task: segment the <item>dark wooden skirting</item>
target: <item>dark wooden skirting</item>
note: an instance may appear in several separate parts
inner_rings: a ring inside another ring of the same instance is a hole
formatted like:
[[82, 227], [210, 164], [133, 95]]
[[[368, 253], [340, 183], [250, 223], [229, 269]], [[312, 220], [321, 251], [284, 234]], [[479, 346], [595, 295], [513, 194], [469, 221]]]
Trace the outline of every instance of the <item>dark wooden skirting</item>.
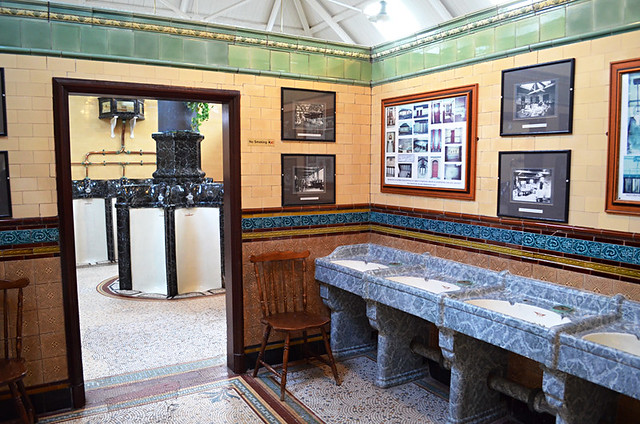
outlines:
[[53, 78], [53, 101], [57, 191], [60, 228], [60, 254], [62, 267], [63, 297], [65, 316], [69, 374], [74, 408], [81, 408], [85, 403], [85, 396], [81, 353], [74, 243], [71, 183], [69, 119], [70, 115], [68, 98], [70, 94], [120, 96], [220, 103], [223, 111], [223, 153], [225, 193], [224, 204], [225, 273], [228, 332], [227, 337], [228, 365], [236, 374], [244, 371], [244, 353], [242, 300], [241, 211], [240, 177], [241, 173], [240, 152], [240, 93], [236, 91], [102, 81], [58, 78]]
[[[72, 408], [72, 395], [69, 383], [53, 383], [46, 385], [32, 387], [28, 389], [29, 396], [38, 415], [61, 411]], [[8, 394], [0, 396], [0, 421], [4, 421], [18, 418], [12, 398]]]

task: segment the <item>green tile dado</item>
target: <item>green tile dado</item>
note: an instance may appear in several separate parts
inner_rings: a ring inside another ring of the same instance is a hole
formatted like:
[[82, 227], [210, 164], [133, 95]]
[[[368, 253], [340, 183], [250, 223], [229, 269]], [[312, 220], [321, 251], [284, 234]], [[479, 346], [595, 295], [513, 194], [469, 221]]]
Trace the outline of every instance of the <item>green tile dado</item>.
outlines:
[[540, 14], [540, 41], [546, 41], [561, 38], [565, 36], [565, 29], [566, 25], [565, 14], [565, 8], [557, 8]]
[[532, 17], [526, 18], [516, 22], [516, 47], [526, 46], [537, 43], [539, 40], [539, 33], [540, 29], [538, 16], [534, 16]]
[[270, 65], [271, 71], [280, 72], [290, 72], [290, 53], [282, 51], [271, 51]]
[[290, 72], [297, 74], [309, 74], [309, 55], [305, 54], [297, 53], [290, 53]]
[[424, 53], [424, 58], [425, 68], [430, 68], [438, 66], [441, 64], [440, 47], [441, 42], [436, 44], [425, 48]]
[[185, 62], [195, 64], [206, 64], [207, 60], [206, 41], [202, 40], [192, 39], [184, 39], [184, 49], [183, 53]]
[[31, 49], [51, 49], [51, 38], [50, 23], [45, 21], [31, 20], [25, 20], [21, 22], [20, 33], [21, 31], [21, 36], [22, 46]]
[[309, 56], [309, 70], [311, 74], [316, 76], [323, 77], [327, 75], [327, 65], [326, 56], [313, 54]]
[[208, 64], [212, 65], [216, 65], [227, 66], [229, 63], [229, 44], [219, 41], [209, 40], [206, 44]]
[[474, 37], [468, 36], [464, 36], [456, 39], [456, 61], [462, 61], [467, 60], [473, 58], [475, 54], [474, 45]]
[[566, 11], [566, 36], [578, 36], [593, 31], [593, 3], [589, 2], [585, 2], [567, 6]]
[[383, 79], [384, 77], [384, 62], [382, 61], [372, 62], [372, 81], [379, 81]]
[[623, 8], [612, 5], [611, 0], [594, 0], [594, 30], [602, 30], [621, 25], [623, 21]]
[[254, 47], [247, 48], [251, 59], [251, 69], [256, 70], [261, 70], [266, 71], [270, 70], [271, 63], [270, 62], [270, 53], [269, 49], [265, 49]]
[[101, 56], [107, 55], [108, 49], [107, 29], [103, 28], [82, 26], [80, 33], [81, 51], [89, 54], [93, 54]]
[[140, 32], [134, 32], [134, 54], [136, 57], [140, 57], [148, 59], [158, 59], [159, 55], [159, 39], [157, 34], [146, 33]]
[[410, 53], [405, 53], [396, 57], [396, 75], [402, 75], [409, 74], [411, 71]]
[[456, 40], [446, 40], [441, 43], [440, 48], [440, 65], [450, 64], [454, 63], [456, 60], [457, 45]]
[[234, 45], [230, 45], [228, 54], [229, 66], [238, 68], [243, 69], [250, 68], [251, 64], [251, 60], [249, 52], [251, 48], [247, 47]]
[[493, 53], [494, 49], [494, 28], [490, 28], [479, 32], [474, 36], [474, 52], [476, 57], [477, 57]]
[[494, 47], [496, 52], [503, 51], [508, 51], [515, 48], [515, 23], [511, 22], [503, 25], [497, 26], [494, 30], [495, 35], [494, 42]]
[[160, 39], [159, 44], [159, 59], [162, 60], [179, 63], [184, 61], [184, 47], [183, 38], [174, 36], [167, 35], [163, 35]]
[[80, 32], [82, 27], [80, 25], [53, 23], [51, 29], [51, 36], [52, 48], [56, 50], [77, 52], [81, 51], [81, 43]]
[[348, 79], [357, 80], [361, 79], [361, 62], [355, 60], [345, 59], [344, 62], [344, 77]]
[[397, 75], [396, 70], [396, 57], [389, 57], [383, 61], [383, 76], [385, 79], [394, 77]]
[[371, 81], [372, 79], [372, 63], [370, 62], [360, 62], [361, 64], [361, 72], [360, 81]]
[[425, 59], [424, 48], [418, 48], [409, 53], [410, 57], [410, 72], [413, 73], [421, 71], [425, 68], [424, 61]]
[[626, 0], [625, 4], [624, 13], [624, 23], [627, 24], [640, 22], [640, 0]]
[[0, 28], [3, 28], [0, 32], [0, 46], [20, 47], [22, 43], [21, 40], [21, 35], [20, 26], [21, 21], [8, 17], [0, 16]]
[[131, 57], [134, 51], [134, 31], [114, 29], [109, 29], [107, 33], [108, 45], [108, 55]]

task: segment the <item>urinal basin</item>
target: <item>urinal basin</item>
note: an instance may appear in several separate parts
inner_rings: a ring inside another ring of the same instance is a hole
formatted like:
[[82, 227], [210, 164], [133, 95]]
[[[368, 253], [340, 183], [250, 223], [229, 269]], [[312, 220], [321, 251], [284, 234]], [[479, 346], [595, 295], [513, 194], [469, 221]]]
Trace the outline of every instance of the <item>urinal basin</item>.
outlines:
[[633, 334], [614, 332], [597, 332], [584, 335], [582, 338], [586, 340], [600, 344], [635, 355], [640, 356], [640, 340]]
[[386, 265], [373, 262], [367, 262], [360, 260], [333, 260], [332, 263], [354, 269], [360, 271], [366, 271], [380, 269], [389, 268]]
[[513, 305], [508, 301], [492, 299], [472, 299], [465, 302], [522, 320], [547, 327], [550, 327], [571, 322], [568, 318], [564, 318], [560, 315], [554, 312], [531, 305], [520, 303], [514, 303]]
[[390, 277], [386, 277], [387, 279], [404, 284], [428, 291], [435, 294], [438, 294], [446, 292], [451, 292], [460, 290], [460, 287], [454, 284], [434, 279], [426, 279], [421, 277], [409, 276], [394, 276]]

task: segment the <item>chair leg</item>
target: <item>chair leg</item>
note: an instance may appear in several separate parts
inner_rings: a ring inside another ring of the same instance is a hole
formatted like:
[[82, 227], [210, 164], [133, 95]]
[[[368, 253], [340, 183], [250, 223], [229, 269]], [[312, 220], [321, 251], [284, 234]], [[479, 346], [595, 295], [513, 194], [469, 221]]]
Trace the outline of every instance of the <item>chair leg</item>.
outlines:
[[271, 325], [266, 325], [260, 350], [256, 363], [252, 376], [256, 378], [262, 360], [263, 358], [267, 343], [270, 333], [271, 329]]
[[289, 350], [290, 340], [290, 333], [286, 332], [284, 347], [283, 356], [283, 361], [281, 379], [281, 390], [280, 401], [284, 401], [285, 390], [287, 375], [287, 370]]
[[16, 384], [14, 383], [9, 383], [9, 386], [11, 394], [17, 409], [17, 411], [23, 423], [28, 424], [30, 423], [30, 421], [26, 410], [22, 400]]
[[308, 335], [306, 330], [302, 332], [303, 336], [303, 356], [307, 362], [310, 356], [309, 354], [307, 340], [308, 342]]
[[334, 358], [332, 354], [331, 348], [330, 345], [326, 331], [324, 327], [320, 327], [324, 342], [326, 351], [328, 356], [331, 367], [336, 383], [336, 385], [340, 385], [339, 377], [338, 374]]
[[30, 424], [37, 422], [37, 418], [35, 414], [35, 410], [25, 388], [24, 383], [21, 379], [16, 383], [18, 388], [18, 389], [24, 399], [24, 403], [26, 408]]

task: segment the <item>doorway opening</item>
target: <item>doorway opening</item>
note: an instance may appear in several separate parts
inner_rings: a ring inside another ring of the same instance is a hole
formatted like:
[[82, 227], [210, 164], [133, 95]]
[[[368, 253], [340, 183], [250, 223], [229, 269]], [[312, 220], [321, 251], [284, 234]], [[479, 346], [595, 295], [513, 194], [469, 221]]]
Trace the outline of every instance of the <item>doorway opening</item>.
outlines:
[[[68, 365], [74, 408], [81, 408], [85, 402], [78, 296], [79, 289], [76, 271], [76, 254], [74, 233], [72, 167], [71, 153], [72, 147], [70, 124], [75, 117], [75, 112], [70, 106], [70, 99], [74, 96], [84, 96], [181, 101], [214, 103], [219, 106], [220, 119], [222, 126], [222, 155], [218, 160], [225, 164], [221, 174], [224, 187], [222, 218], [223, 224], [221, 233], [223, 240], [221, 265], [224, 270], [226, 322], [226, 364], [234, 372], [244, 372], [242, 300], [241, 262], [241, 214], [240, 191], [239, 93], [234, 91], [199, 89], [153, 85], [54, 78], [53, 87], [56, 163], [61, 255], [67, 346]], [[199, 336], [206, 339], [206, 333]], [[176, 336], [175, 343], [181, 343]], [[142, 350], [138, 355], [146, 355]], [[83, 166], [87, 172], [88, 166]]]

